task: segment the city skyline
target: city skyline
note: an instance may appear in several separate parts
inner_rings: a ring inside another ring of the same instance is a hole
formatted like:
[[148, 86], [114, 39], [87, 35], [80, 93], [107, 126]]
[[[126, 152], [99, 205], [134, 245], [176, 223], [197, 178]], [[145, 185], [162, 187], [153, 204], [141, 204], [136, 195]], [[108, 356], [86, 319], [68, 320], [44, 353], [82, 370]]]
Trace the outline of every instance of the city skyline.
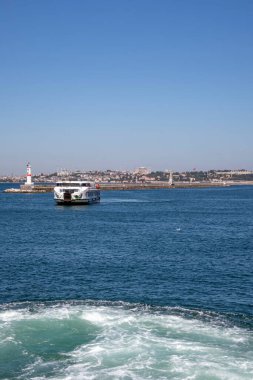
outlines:
[[253, 170], [242, 168], [214, 168], [210, 169], [196, 168], [192, 168], [188, 170], [176, 170], [165, 168], [159, 168], [155, 169], [150, 167], [144, 167], [144, 166], [132, 168], [109, 168], [103, 169], [85, 168], [72, 169], [68, 168], [64, 168], [50, 169], [52, 170], [42, 172], [37, 170], [33, 170], [33, 168], [30, 162], [29, 162], [24, 166], [24, 170], [20, 173], [0, 173], [0, 178], [7, 177], [26, 177], [27, 173], [27, 165], [29, 164], [31, 168], [32, 176], [36, 177], [46, 175], [46, 176], [51, 175], [56, 173], [56, 176], [61, 177], [61, 176], [66, 177], [73, 174], [78, 175], [78, 173], [82, 174], [87, 173], [104, 173], [108, 172], [115, 173], [131, 173], [132, 175], [141, 173], [143, 174], [160, 173], [165, 173], [169, 174], [170, 172], [175, 174], [178, 173], [203, 173], [214, 172], [218, 174], [226, 173], [229, 174], [253, 174]]
[[156, 170], [171, 169], [175, 171], [221, 169], [253, 169], [251, 142], [253, 138], [252, 96], [253, 84], [252, 66], [253, 52], [252, 46], [253, 28], [252, 21], [253, 3], [247, 0], [239, 1], [158, 1], [144, 0], [123, 2], [109, 1], [82, 2], [56, 1], [46, 1], [40, 2], [1, 2], [0, 23], [1, 50], [0, 55], [1, 82], [0, 91], [0, 126], [1, 138], [0, 161], [0, 175], [24, 173], [25, 165], [29, 160], [37, 173], [66, 167], [71, 170], [84, 168], [97, 169], [125, 169], [146, 166]]

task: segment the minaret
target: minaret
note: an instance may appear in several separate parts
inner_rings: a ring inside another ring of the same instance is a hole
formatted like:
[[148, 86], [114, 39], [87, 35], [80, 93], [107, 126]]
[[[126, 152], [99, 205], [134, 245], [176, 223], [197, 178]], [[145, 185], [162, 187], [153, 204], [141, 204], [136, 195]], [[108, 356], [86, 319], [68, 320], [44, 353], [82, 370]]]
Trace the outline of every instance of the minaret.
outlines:
[[32, 183], [32, 179], [31, 166], [29, 162], [28, 161], [27, 168], [27, 173], [26, 177], [27, 179], [25, 184], [29, 186], [30, 186], [34, 183]]

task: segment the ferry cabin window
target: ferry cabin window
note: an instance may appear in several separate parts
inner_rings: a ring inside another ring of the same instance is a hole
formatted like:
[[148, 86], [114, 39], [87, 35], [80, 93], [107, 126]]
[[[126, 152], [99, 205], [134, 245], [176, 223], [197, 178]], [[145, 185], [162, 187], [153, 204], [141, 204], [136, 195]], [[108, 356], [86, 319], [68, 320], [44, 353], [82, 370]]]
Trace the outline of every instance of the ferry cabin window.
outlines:
[[59, 187], [70, 187], [79, 186], [82, 184], [70, 183], [57, 183], [56, 186]]
[[76, 184], [70, 183], [57, 183], [56, 186], [59, 187], [71, 187], [78, 186], [89, 187], [92, 185], [89, 183], [80, 183], [78, 184], [74, 183]]

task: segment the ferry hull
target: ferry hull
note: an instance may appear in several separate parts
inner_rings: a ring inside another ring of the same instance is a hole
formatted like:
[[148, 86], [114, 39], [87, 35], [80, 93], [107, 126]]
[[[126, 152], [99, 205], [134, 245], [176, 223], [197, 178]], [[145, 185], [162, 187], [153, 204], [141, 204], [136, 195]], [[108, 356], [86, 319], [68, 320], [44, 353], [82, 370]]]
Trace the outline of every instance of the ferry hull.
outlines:
[[55, 200], [58, 206], [59, 205], [70, 205], [68, 206], [75, 205], [86, 205], [95, 203], [99, 203], [100, 201], [100, 199], [92, 200], [94, 199], [90, 199], [72, 200], [65, 200], [57, 199]]

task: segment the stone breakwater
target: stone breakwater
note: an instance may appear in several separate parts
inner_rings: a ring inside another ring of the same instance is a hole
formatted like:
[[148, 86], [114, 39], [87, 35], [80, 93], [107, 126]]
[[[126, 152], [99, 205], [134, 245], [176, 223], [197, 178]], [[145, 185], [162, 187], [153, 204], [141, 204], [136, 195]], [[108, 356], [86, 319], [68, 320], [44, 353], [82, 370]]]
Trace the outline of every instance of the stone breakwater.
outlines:
[[[156, 189], [166, 189], [189, 188], [205, 188], [230, 186], [241, 185], [253, 185], [253, 181], [242, 181], [234, 182], [231, 181], [227, 182], [199, 182], [187, 183], [177, 182], [172, 185], [166, 182], [139, 183], [112, 183], [100, 184], [100, 191], [119, 190], [133, 190]], [[27, 189], [21, 185], [20, 188], [12, 188], [4, 190], [4, 192], [9, 193], [46, 193], [53, 192], [54, 186], [50, 184], [48, 185], [36, 185], [33, 187]]]
[[34, 186], [33, 188], [29, 188], [25, 189], [21, 187], [19, 188], [13, 188], [5, 189], [4, 192], [7, 193], [41, 193], [45, 193], [52, 192], [53, 190], [53, 186]]
[[[133, 190], [156, 189], [164, 189], [187, 188], [199, 188], [216, 187], [220, 187], [233, 185], [237, 184], [245, 184], [243, 185], [249, 184], [253, 185], [253, 182], [249, 183], [211, 183], [207, 182], [195, 183], [176, 183], [172, 185], [166, 182], [155, 182], [151, 183], [112, 183], [100, 184], [100, 191], [119, 190]], [[50, 184], [48, 185], [36, 185], [32, 187], [26, 187], [21, 185], [20, 188], [10, 188], [3, 191], [6, 193], [46, 193], [53, 192], [54, 186]]]
[[155, 189], [165, 189], [186, 188], [200, 188], [213, 187], [228, 186], [227, 184], [219, 183], [176, 183], [172, 185], [169, 184], [165, 182], [157, 182], [153, 183], [130, 183], [124, 184], [126, 183], [110, 184], [104, 184], [100, 185], [100, 189], [103, 190], [134, 190]]

